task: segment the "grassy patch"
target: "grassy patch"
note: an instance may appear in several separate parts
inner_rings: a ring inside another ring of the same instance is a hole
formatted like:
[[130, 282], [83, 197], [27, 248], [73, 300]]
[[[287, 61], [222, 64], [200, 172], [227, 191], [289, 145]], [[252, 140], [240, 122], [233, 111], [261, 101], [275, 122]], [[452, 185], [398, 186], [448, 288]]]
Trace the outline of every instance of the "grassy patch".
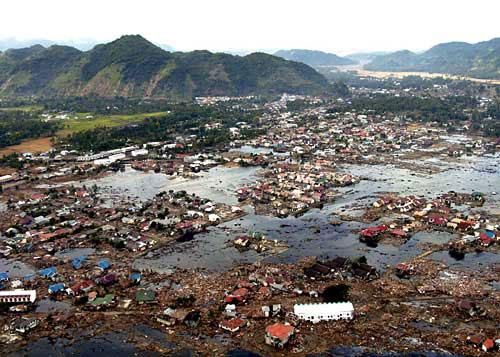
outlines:
[[139, 122], [149, 117], [155, 117], [165, 115], [165, 112], [157, 112], [153, 113], [145, 113], [129, 115], [120, 115], [94, 116], [89, 119], [90, 113], [77, 113], [76, 118], [68, 119], [63, 122], [64, 128], [57, 134], [64, 136], [73, 133], [93, 129], [97, 127], [112, 127], [123, 126]]
[[27, 112], [43, 110], [43, 106], [33, 105], [28, 105], [26, 106], [13, 107], [9, 107], [1, 108], [0, 106], [0, 111], [23, 111]]

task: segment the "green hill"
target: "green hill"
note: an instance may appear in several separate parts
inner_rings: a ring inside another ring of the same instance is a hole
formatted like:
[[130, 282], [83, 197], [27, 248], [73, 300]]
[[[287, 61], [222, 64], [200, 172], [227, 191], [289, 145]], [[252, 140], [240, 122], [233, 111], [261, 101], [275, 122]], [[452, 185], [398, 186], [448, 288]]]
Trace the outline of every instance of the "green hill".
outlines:
[[365, 65], [365, 69], [380, 71], [415, 71], [443, 73], [489, 79], [500, 79], [500, 37], [489, 41], [482, 42], [475, 44], [471, 44], [463, 42], [453, 42], [440, 44], [431, 48], [428, 51], [418, 54], [408, 51], [401, 51], [375, 58], [371, 63]]
[[204, 51], [197, 51], [186, 53], [164, 51], [139, 35], [122, 37], [110, 43], [95, 46], [92, 50], [85, 52], [66, 46], [52, 46], [48, 48], [38, 46], [17, 50], [9, 50], [0, 55], [0, 95], [74, 96], [79, 95], [154, 97], [165, 97], [175, 99], [184, 99], [196, 96], [217, 95], [245, 95], [290, 93], [297, 94], [320, 94], [328, 92], [332, 89], [324, 77], [306, 65], [261, 53], [255, 53], [242, 57]]
[[290, 50], [282, 50], [278, 51], [273, 55], [289, 60], [304, 63], [310, 66], [315, 67], [335, 66], [340, 65], [350, 65], [358, 63], [348, 58], [341, 57], [334, 54], [320, 51], [309, 50], [295, 49]]

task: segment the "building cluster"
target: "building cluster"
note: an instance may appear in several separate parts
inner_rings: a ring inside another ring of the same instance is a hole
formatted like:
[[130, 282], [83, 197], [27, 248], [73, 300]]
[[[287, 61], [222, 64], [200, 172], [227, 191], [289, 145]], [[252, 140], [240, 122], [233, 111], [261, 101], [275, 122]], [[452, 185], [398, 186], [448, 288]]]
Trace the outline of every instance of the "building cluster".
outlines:
[[367, 227], [360, 231], [360, 241], [375, 244], [382, 240], [397, 240], [404, 243], [415, 233], [421, 231], [443, 231], [458, 234], [458, 238], [449, 243], [450, 255], [463, 258], [466, 251], [490, 249], [497, 250], [500, 242], [500, 226], [494, 217], [466, 210], [462, 207], [476, 208], [483, 206], [485, 199], [484, 194], [477, 192], [465, 193], [450, 192], [429, 200], [423, 197], [411, 196], [383, 196], [376, 200], [370, 208], [364, 213], [363, 218], [369, 221], [385, 219], [386, 223]]
[[333, 161], [325, 160], [318, 160], [312, 163], [303, 164], [286, 159], [272, 164], [262, 173], [262, 179], [258, 181], [252, 186], [239, 188], [236, 192], [240, 201], [250, 200], [255, 207], [257, 212], [282, 217], [286, 217], [290, 215], [299, 215], [315, 207], [321, 207], [325, 204], [332, 202], [338, 195], [335, 188], [354, 184], [359, 180], [352, 175], [332, 170], [334, 166]]

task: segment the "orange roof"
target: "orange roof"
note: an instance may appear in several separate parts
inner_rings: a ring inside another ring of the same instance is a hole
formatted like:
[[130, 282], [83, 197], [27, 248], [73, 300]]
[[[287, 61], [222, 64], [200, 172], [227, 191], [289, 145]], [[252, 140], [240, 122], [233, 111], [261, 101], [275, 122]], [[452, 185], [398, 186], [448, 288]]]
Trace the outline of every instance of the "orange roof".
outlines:
[[275, 323], [277, 324], [270, 325], [266, 327], [266, 333], [270, 335], [283, 341], [287, 339], [292, 335], [294, 331], [294, 327], [293, 326], [280, 323]]

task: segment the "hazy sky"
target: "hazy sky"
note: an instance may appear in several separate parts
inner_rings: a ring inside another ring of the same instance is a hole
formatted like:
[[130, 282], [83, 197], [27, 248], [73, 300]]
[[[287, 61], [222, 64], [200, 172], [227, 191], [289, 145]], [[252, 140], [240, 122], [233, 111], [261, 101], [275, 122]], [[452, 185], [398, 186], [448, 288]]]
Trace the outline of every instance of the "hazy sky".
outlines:
[[60, 41], [91, 39], [102, 42], [114, 39], [124, 34], [140, 34], [154, 42], [171, 45], [180, 50], [205, 49], [214, 50], [301, 48], [324, 50], [342, 54], [358, 51], [393, 50], [401, 49], [424, 50], [435, 44], [454, 40], [476, 42], [500, 36], [500, 0], [346, 0], [340, 1], [324, 0], [157, 0], [0, 0], [0, 38], [37, 39], [41, 38]]

